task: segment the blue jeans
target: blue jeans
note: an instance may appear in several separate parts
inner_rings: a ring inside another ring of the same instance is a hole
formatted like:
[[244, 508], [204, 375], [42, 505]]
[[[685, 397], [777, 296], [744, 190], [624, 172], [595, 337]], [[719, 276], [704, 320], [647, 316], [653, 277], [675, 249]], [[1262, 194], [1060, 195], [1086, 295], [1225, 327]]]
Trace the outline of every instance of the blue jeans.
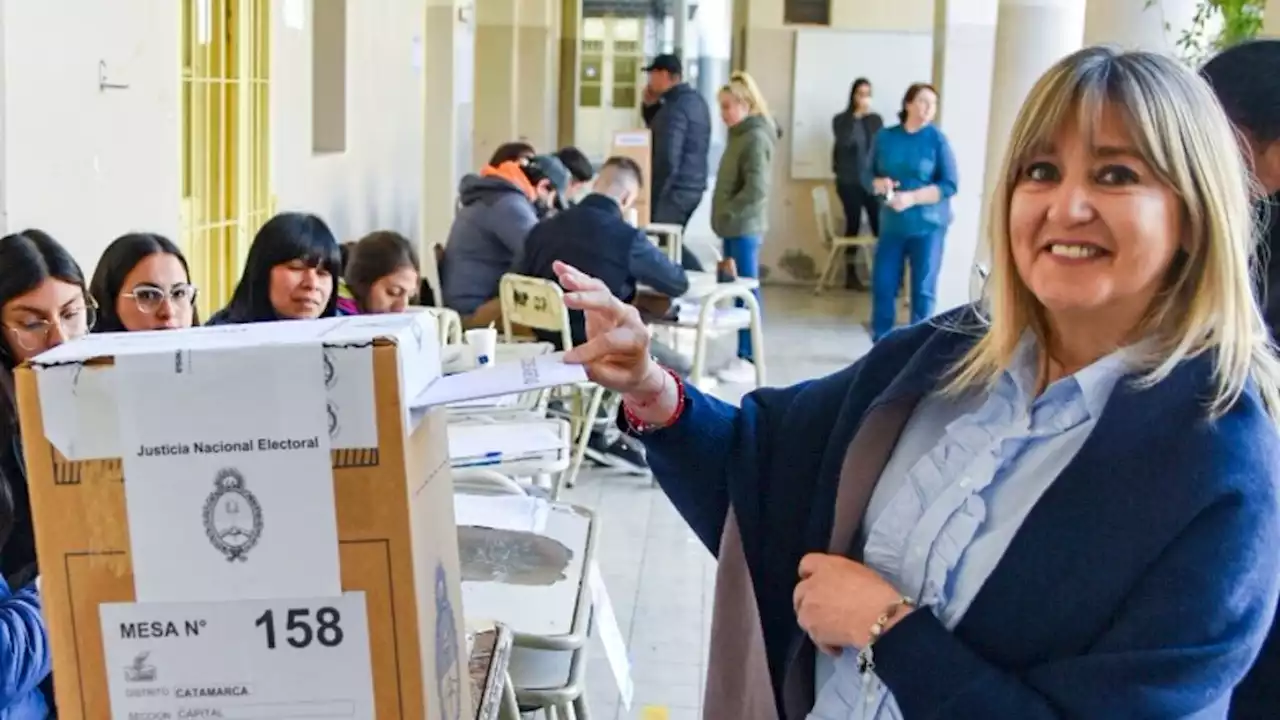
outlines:
[[[723, 238], [723, 249], [725, 257], [734, 259], [738, 277], [759, 278], [759, 252], [762, 240], [761, 236], [757, 235]], [[753, 359], [750, 330], [743, 330], [739, 332], [738, 357], [749, 361]], [[760, 289], [754, 291], [757, 302], [761, 302]], [[737, 301], [737, 307], [743, 307], [742, 301]]]
[[911, 324], [917, 323], [932, 316], [936, 301], [936, 289], [946, 230], [939, 230], [932, 233], [907, 237], [883, 234], [879, 238], [875, 248], [872, 277], [872, 329], [873, 341], [877, 341], [893, 329], [897, 313], [897, 295], [903, 281], [904, 266], [910, 262]]

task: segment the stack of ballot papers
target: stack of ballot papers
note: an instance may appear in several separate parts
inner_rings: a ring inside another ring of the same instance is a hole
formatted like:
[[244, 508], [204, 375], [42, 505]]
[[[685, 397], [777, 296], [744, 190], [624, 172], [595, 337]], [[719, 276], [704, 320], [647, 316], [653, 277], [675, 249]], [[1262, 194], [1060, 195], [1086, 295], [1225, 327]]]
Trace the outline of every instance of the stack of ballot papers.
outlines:
[[530, 420], [522, 422], [506, 422], [499, 424], [451, 424], [448, 428], [449, 451], [451, 464], [455, 467], [474, 467], [543, 459], [568, 450], [568, 435], [563, 432], [566, 422], [558, 420]]
[[563, 352], [525, 358], [511, 362], [500, 362], [490, 367], [439, 377], [417, 395], [409, 405], [414, 409], [482, 400], [563, 385], [571, 385], [588, 381], [583, 366], [564, 363]]

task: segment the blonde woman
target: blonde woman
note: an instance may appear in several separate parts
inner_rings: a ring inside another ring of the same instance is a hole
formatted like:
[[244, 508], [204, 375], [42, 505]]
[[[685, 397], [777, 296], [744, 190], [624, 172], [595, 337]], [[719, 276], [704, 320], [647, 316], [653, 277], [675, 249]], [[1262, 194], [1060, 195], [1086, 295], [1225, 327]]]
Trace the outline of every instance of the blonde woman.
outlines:
[[[763, 236], [768, 226], [768, 205], [774, 145], [778, 137], [778, 129], [769, 112], [767, 104], [753, 78], [745, 72], [735, 72], [717, 94], [721, 116], [728, 129], [728, 140], [718, 171], [712, 205], [712, 229], [722, 239], [724, 256], [733, 259], [740, 277], [759, 278], [759, 252]], [[743, 329], [739, 334], [738, 366], [725, 370], [726, 375], [751, 375], [754, 371], [749, 365], [753, 361], [750, 332]]]
[[1032, 89], [1013, 128], [992, 209], [992, 269], [985, 302], [891, 334], [858, 363], [837, 374], [789, 388], [757, 390], [736, 409], [683, 384], [648, 358], [646, 332], [630, 308], [572, 268], [560, 268], [571, 306], [586, 310], [590, 341], [569, 354], [594, 380], [624, 394], [624, 423], [644, 441], [655, 477], [700, 538], [720, 559], [704, 716], [745, 720], [879, 718], [1219, 718], [1262, 643], [1280, 593], [1280, 436], [1276, 434], [1279, 370], [1249, 282], [1252, 224], [1246, 169], [1229, 123], [1204, 82], [1176, 61], [1154, 54], [1091, 47], [1059, 61]]

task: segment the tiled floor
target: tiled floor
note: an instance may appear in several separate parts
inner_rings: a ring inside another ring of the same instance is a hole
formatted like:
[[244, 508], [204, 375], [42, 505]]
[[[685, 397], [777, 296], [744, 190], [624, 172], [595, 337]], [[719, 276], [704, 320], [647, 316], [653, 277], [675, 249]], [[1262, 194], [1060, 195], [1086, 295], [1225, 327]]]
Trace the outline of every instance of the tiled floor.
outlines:
[[[651, 488], [648, 479], [598, 473], [585, 473], [567, 500], [596, 509], [600, 523], [599, 563], [630, 652], [635, 692], [631, 710], [621, 709], [615, 682], [598, 642], [594, 640], [587, 675], [592, 720], [693, 720], [700, 717], [715, 564], [659, 490]], [[817, 299], [804, 288], [766, 288], [765, 299], [768, 384], [783, 385], [826, 374], [849, 364], [868, 350], [871, 342], [862, 324], [868, 316], [868, 297], [834, 290]], [[715, 392], [724, 399], [737, 402], [745, 389], [726, 385]]]

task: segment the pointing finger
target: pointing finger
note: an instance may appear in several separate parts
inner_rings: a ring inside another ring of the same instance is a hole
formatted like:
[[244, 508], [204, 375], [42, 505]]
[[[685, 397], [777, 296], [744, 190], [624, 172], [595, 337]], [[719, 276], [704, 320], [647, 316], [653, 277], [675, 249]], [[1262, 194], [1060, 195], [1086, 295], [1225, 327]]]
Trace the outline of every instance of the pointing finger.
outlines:
[[600, 311], [610, 313], [611, 316], [615, 315], [621, 303], [607, 288], [577, 290], [565, 295], [565, 304], [572, 309], [586, 311]]
[[584, 273], [569, 265], [557, 261], [555, 267], [558, 278], [562, 286], [571, 291], [608, 291], [607, 286], [600, 280]]

